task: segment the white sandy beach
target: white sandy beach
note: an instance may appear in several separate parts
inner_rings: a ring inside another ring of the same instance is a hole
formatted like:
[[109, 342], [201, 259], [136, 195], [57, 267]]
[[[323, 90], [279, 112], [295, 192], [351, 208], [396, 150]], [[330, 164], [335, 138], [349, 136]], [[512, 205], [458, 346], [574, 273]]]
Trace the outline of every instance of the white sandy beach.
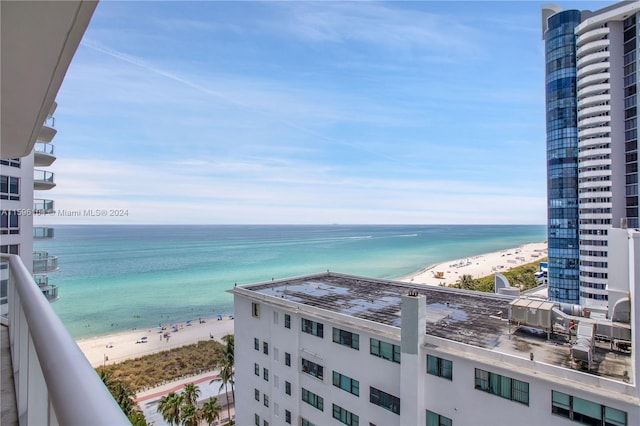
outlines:
[[[215, 339], [219, 341], [224, 335], [233, 334], [234, 321], [225, 315], [221, 321], [216, 318], [205, 318], [201, 324], [198, 320], [192, 321], [190, 326], [183, 322], [177, 324], [178, 331], [173, 331], [171, 325], [164, 331], [155, 328], [141, 329], [77, 340], [78, 345], [94, 368], [104, 364], [110, 364], [170, 349], [195, 343], [199, 341]], [[147, 337], [147, 343], [135, 343], [143, 336]], [[169, 332], [169, 340], [163, 337], [165, 332]]]
[[504, 272], [514, 267], [540, 260], [547, 256], [547, 242], [527, 244], [519, 247], [476, 256], [448, 261], [428, 267], [411, 275], [402, 278], [401, 281], [431, 285], [446, 285], [455, 284], [463, 274], [471, 275], [474, 279], [490, 275], [496, 272]]
[[[167, 330], [161, 331], [154, 327], [82, 339], [76, 341], [93, 367], [110, 364], [186, 345], [213, 338], [219, 341], [225, 334], [233, 334], [234, 320], [225, 315], [221, 321], [216, 318], [206, 318], [203, 323], [192, 321], [190, 325], [183, 323], [178, 324], [178, 331], [174, 331], [170, 325]], [[476, 278], [490, 275], [495, 272], [503, 272], [520, 265], [542, 259], [547, 256], [547, 242], [527, 244], [519, 247], [467, 258], [452, 260], [428, 267], [411, 275], [400, 279], [400, 281], [431, 285], [446, 285], [456, 283], [463, 274], [468, 274]], [[143, 336], [147, 336], [146, 343], [135, 343]], [[168, 341], [163, 337], [165, 332], [169, 332], [170, 336]], [[441, 272], [442, 278], [437, 277]]]

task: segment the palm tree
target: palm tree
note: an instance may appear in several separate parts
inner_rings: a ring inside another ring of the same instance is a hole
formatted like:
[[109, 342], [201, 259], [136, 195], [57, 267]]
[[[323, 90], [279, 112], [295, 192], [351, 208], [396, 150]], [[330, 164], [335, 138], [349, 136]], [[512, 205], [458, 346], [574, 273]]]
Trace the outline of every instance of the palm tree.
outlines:
[[181, 417], [182, 425], [187, 426], [198, 426], [201, 414], [199, 409], [194, 405], [189, 404], [185, 399], [181, 412]]
[[226, 345], [223, 351], [223, 356], [226, 360], [226, 364], [222, 363], [224, 368], [225, 364], [230, 371], [229, 380], [231, 384], [232, 394], [233, 403], [235, 404], [234, 376], [235, 356], [234, 335], [230, 334], [226, 335], [222, 338]]
[[170, 423], [172, 426], [175, 422], [176, 425], [180, 424], [180, 412], [183, 400], [183, 395], [177, 394], [175, 392], [171, 392], [160, 399], [157, 411], [162, 415], [163, 419]]
[[202, 405], [202, 417], [207, 423], [210, 426], [214, 423], [213, 422], [220, 418], [220, 412], [222, 407], [219, 404], [216, 397], [212, 397]]
[[459, 280], [460, 286], [463, 289], [475, 289], [475, 281], [472, 275], [466, 274], [465, 274], [461, 276]]
[[228, 396], [228, 391], [227, 387], [229, 383], [232, 379], [232, 375], [231, 370], [228, 365], [225, 357], [221, 362], [220, 378], [222, 382], [219, 389], [221, 391], [224, 387], [225, 391], [225, 394], [227, 402], [226, 406], [227, 406], [228, 415], [229, 419], [231, 418], [230, 411], [230, 406]]
[[183, 403], [188, 406], [189, 405], [197, 407], [197, 402], [199, 395], [200, 397], [201, 392], [198, 386], [191, 383], [186, 384], [182, 393], [184, 397]]

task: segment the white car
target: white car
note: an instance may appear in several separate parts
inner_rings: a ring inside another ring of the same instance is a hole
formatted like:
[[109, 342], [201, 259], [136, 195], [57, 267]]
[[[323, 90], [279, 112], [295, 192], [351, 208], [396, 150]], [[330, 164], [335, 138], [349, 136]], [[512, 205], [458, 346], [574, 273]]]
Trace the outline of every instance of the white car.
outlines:
[[146, 336], [144, 336], [140, 338], [135, 342], [138, 343], [147, 343], [148, 339]]

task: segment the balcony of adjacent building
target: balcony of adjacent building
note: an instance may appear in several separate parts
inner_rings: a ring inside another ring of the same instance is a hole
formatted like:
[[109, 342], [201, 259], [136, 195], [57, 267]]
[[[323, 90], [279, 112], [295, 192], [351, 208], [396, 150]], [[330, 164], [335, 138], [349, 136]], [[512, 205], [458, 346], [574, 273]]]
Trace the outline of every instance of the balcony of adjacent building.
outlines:
[[59, 299], [58, 294], [58, 286], [49, 283], [49, 279], [48, 275], [44, 274], [34, 274], [33, 277], [34, 281], [38, 286], [49, 302], [54, 302]]
[[8, 266], [7, 295], [2, 306], [4, 315], [0, 319], [0, 361], [2, 372], [0, 378], [2, 393], [2, 424], [47, 425], [131, 425], [128, 420], [74, 340], [51, 307], [48, 299], [57, 294], [57, 287], [48, 285], [39, 286], [30, 275], [19, 256], [2, 254], [0, 258], [0, 264]]
[[34, 215], [42, 215], [51, 214], [55, 213], [54, 204], [54, 200], [42, 199], [34, 199], [33, 210]]
[[579, 47], [583, 46], [587, 43], [596, 40], [600, 40], [608, 38], [610, 31], [609, 27], [599, 27], [601, 28], [589, 29], [583, 29], [577, 33], [576, 42], [576, 46]]
[[53, 116], [48, 116], [39, 132], [37, 140], [45, 142], [51, 142], [55, 136], [57, 132], [55, 128], [55, 120]]
[[50, 227], [34, 226], [33, 229], [33, 239], [47, 239], [54, 238], [54, 228]]
[[588, 42], [583, 45], [577, 49], [576, 54], [578, 58], [582, 58], [589, 54], [593, 53], [597, 53], [605, 50], [609, 47], [610, 43], [608, 39], [599, 39], [601, 40], [596, 40]]
[[50, 256], [47, 251], [33, 251], [33, 274], [43, 273], [58, 271], [58, 260], [57, 256]]
[[51, 165], [56, 159], [54, 152], [54, 145], [52, 144], [41, 142], [37, 142], [34, 147], [34, 165], [38, 167], [47, 167]]
[[47, 190], [51, 189], [56, 186], [54, 179], [55, 175], [51, 172], [43, 170], [35, 169], [34, 172], [34, 190]]

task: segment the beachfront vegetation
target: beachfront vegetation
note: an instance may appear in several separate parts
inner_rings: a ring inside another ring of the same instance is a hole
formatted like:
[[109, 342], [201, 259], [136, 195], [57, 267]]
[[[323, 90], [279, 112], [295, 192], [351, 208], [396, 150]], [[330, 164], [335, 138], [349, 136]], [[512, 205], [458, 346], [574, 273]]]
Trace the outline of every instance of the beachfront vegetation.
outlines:
[[[508, 279], [511, 286], [519, 288], [523, 291], [534, 288], [538, 285], [535, 278], [535, 273], [539, 271], [539, 266], [540, 262], [546, 262], [547, 258], [516, 267], [504, 272], [500, 272]], [[476, 279], [466, 274], [461, 276], [457, 283], [449, 285], [449, 287], [470, 290], [485, 292], [494, 292], [495, 284], [495, 279], [494, 274]]]
[[149, 388], [155, 387], [164, 383], [176, 380], [182, 377], [198, 374], [208, 371], [213, 371], [220, 363], [224, 356], [225, 345], [213, 340], [209, 340], [153, 354], [111, 365], [96, 368], [98, 374], [109, 374], [112, 379], [120, 382], [134, 392]]
[[147, 424], [146, 420], [135, 401], [135, 394], [129, 386], [120, 381], [113, 378], [113, 373], [106, 371], [100, 371], [99, 374], [100, 378], [112, 395], [133, 426], [146, 426]]
[[200, 394], [200, 390], [198, 386], [192, 383], [187, 383], [181, 393], [170, 392], [160, 399], [157, 410], [170, 425], [198, 426], [202, 419], [210, 425], [215, 421], [219, 419], [221, 408], [216, 398], [212, 397], [204, 403], [202, 407], [198, 407], [197, 400]]

